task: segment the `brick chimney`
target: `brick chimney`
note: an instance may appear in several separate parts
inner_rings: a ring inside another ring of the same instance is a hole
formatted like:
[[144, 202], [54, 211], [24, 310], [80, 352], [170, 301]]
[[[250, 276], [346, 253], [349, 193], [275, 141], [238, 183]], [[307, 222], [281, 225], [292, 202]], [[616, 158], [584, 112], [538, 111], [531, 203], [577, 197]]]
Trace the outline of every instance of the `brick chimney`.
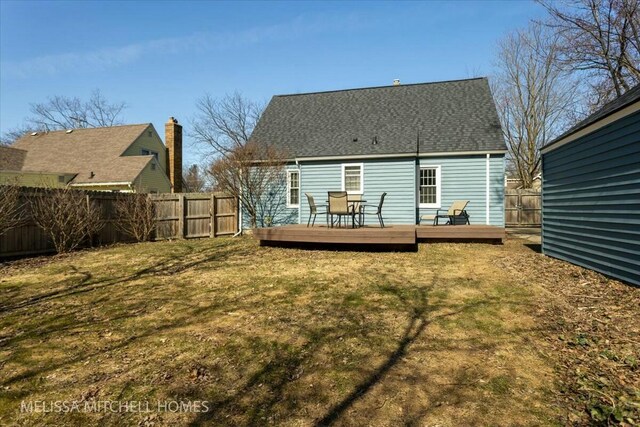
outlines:
[[178, 124], [178, 120], [171, 116], [165, 125], [165, 142], [167, 153], [167, 166], [166, 168], [167, 174], [171, 183], [173, 193], [182, 193], [182, 126]]

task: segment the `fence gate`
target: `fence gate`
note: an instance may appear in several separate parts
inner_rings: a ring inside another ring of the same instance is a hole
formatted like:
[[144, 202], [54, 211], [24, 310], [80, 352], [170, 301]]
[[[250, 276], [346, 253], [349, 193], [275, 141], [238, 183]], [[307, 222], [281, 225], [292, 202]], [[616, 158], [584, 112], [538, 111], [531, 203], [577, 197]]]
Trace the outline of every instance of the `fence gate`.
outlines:
[[532, 227], [541, 226], [541, 192], [534, 190], [510, 190], [505, 193], [505, 223], [507, 227]]
[[156, 214], [158, 223], [156, 235], [158, 239], [181, 238], [214, 237], [235, 234], [238, 230], [238, 204], [236, 198], [220, 193], [182, 193], [178, 194], [167, 194], [153, 195], [152, 197], [156, 205]]

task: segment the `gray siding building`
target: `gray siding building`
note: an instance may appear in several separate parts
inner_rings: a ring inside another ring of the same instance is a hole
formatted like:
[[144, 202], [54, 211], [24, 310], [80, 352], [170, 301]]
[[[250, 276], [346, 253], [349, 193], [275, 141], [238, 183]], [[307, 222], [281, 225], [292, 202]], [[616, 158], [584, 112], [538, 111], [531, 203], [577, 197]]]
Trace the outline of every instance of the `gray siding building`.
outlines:
[[640, 85], [606, 105], [542, 149], [543, 184], [542, 189], [542, 250], [544, 254], [586, 267], [629, 283], [640, 285]]
[[287, 169], [287, 185], [286, 206], [294, 223], [306, 224], [310, 215], [310, 208], [304, 193], [311, 194], [320, 205], [327, 199], [327, 191], [341, 191], [360, 196], [370, 205], [377, 205], [383, 193], [387, 193], [384, 203], [383, 217], [386, 224], [417, 224], [422, 215], [435, 214], [439, 208], [447, 210], [455, 200], [466, 200], [470, 223], [504, 227], [504, 183], [506, 146], [487, 78], [340, 90], [323, 92], [273, 96], [251, 137], [252, 142], [273, 147], [287, 154], [291, 160]]

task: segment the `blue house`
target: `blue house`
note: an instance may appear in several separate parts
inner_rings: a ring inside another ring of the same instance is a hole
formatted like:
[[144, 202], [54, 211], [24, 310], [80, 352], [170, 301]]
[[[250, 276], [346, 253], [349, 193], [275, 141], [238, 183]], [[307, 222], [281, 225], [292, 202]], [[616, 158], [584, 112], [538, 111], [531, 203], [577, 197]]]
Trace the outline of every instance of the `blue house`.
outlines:
[[609, 103], [542, 148], [543, 183], [542, 188], [542, 250], [544, 254], [580, 265], [633, 284], [640, 285], [640, 84], [617, 99]]
[[387, 193], [383, 209], [384, 224], [417, 224], [421, 215], [435, 213], [438, 208], [447, 209], [454, 200], [469, 200], [468, 211], [471, 223], [504, 226], [504, 185], [506, 148], [494, 102], [486, 78], [402, 85], [397, 82], [390, 86], [273, 96], [250, 138], [254, 143], [270, 145], [286, 153], [289, 160], [287, 170], [286, 203], [294, 223], [306, 223], [310, 208], [304, 195], [309, 192], [320, 205], [327, 199], [327, 192], [337, 190], [359, 195], [370, 204], [377, 204], [382, 193]]

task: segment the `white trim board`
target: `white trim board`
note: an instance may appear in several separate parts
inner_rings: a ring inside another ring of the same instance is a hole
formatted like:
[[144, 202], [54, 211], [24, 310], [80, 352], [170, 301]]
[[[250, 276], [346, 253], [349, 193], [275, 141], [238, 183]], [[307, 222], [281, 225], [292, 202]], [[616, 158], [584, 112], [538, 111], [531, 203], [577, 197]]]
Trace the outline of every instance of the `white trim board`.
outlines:
[[348, 160], [371, 159], [409, 158], [456, 156], [466, 156], [473, 155], [482, 156], [488, 154], [506, 154], [508, 150], [493, 150], [491, 151], [469, 151], [447, 152], [439, 152], [419, 153], [417, 156], [416, 153], [405, 153], [383, 154], [359, 155], [333, 156], [303, 157], [299, 157], [288, 160], [297, 162], [308, 161], [333, 161]]

